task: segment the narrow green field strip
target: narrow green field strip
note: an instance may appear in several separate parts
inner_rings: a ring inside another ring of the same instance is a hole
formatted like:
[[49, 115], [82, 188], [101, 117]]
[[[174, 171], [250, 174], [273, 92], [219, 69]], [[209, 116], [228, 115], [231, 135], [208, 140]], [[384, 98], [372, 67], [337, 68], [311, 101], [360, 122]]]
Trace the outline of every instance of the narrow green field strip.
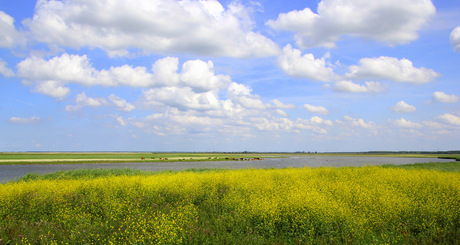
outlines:
[[381, 166], [385, 168], [389, 167], [393, 168], [410, 169], [424, 169], [441, 171], [452, 172], [460, 172], [460, 162], [456, 161], [452, 161], [454, 162], [440, 162], [420, 163], [411, 164], [397, 165], [383, 165]]
[[274, 157], [279, 155], [257, 154], [239, 154], [189, 153], [152, 153], [147, 152], [143, 153], [0, 153], [0, 165], [13, 164], [43, 164], [88, 163], [114, 163], [137, 162], [162, 162], [191, 161], [221, 161], [237, 159], [251, 159], [265, 157]]

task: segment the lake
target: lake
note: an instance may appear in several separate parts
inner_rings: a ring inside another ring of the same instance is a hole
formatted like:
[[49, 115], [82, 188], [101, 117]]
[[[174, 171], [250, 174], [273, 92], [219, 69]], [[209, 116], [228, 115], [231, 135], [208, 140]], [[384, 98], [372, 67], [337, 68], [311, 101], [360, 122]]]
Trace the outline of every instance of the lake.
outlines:
[[456, 161], [451, 159], [425, 158], [382, 157], [350, 156], [293, 156], [288, 158], [268, 158], [263, 160], [251, 161], [233, 161], [187, 162], [153, 162], [121, 163], [83, 164], [42, 164], [20, 165], [0, 165], [0, 182], [3, 182], [19, 178], [29, 173], [39, 173], [43, 174], [63, 170], [103, 168], [127, 168], [152, 171], [171, 170], [180, 170], [194, 168], [221, 168], [230, 169], [253, 168], [270, 168], [303, 167], [307, 166], [312, 167], [335, 167], [354, 166], [375, 165], [392, 164], [396, 165], [417, 163], [436, 162], [443, 162]]

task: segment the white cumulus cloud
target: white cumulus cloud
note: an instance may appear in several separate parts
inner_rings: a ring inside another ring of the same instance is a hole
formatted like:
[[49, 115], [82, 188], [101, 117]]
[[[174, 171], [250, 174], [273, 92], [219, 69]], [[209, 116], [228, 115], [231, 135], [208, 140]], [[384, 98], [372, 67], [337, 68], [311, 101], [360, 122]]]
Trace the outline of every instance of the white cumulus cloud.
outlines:
[[116, 116], [116, 120], [120, 125], [121, 126], [126, 126], [127, 124], [123, 118], [122, 116]]
[[332, 126], [333, 124], [333, 122], [332, 121], [323, 119], [317, 116], [315, 116], [310, 119], [310, 123], [311, 123], [315, 125], [321, 125]]
[[7, 67], [7, 63], [0, 58], [0, 74], [1, 74], [6, 77], [11, 77], [15, 75], [13, 71]]
[[89, 86], [123, 86], [149, 88], [154, 87], [177, 86], [189, 87], [198, 92], [204, 92], [212, 90], [220, 90], [227, 87], [231, 80], [229, 76], [225, 75], [215, 74], [212, 61], [192, 60], [186, 61], [182, 66], [182, 71], [178, 72], [178, 59], [174, 57], [167, 57], [156, 61], [152, 66], [151, 71], [142, 66], [134, 67], [127, 65], [98, 70], [93, 67], [86, 55], [70, 55], [65, 53], [60, 56], [54, 57], [48, 60], [36, 57], [30, 57], [20, 62], [17, 66], [18, 72], [18, 76], [24, 79], [26, 84], [31, 85], [35, 85], [34, 91], [60, 99], [64, 98], [71, 91], [65, 84], [74, 83]]
[[87, 97], [85, 93], [83, 91], [82, 93], [77, 95], [76, 98], [76, 103], [83, 106], [96, 107], [102, 106], [103, 105], [107, 103], [107, 101], [103, 98], [93, 98]]
[[300, 50], [292, 48], [292, 46], [288, 44], [283, 49], [282, 54], [278, 58], [278, 66], [287, 74], [291, 76], [303, 78], [308, 78], [317, 81], [329, 81], [335, 77], [332, 67], [327, 67], [325, 58], [321, 58], [315, 59], [314, 54], [306, 54], [302, 55]]
[[401, 118], [391, 122], [396, 126], [402, 128], [406, 128], [410, 129], [421, 128], [422, 126], [421, 124], [412, 122], [403, 118]]
[[226, 9], [216, 0], [203, 1], [147, 0], [134, 0], [130, 1], [118, 0], [68, 0], [64, 1], [42, 0], [37, 2], [33, 18], [24, 22], [30, 29], [35, 39], [53, 45], [76, 48], [91, 46], [103, 49], [110, 55], [127, 55], [130, 49], [137, 49], [145, 53], [183, 52], [209, 56], [253, 57], [264, 57], [279, 54], [279, 48], [273, 41], [259, 33], [252, 31], [253, 23], [250, 17], [250, 11], [240, 3], [231, 3]]
[[58, 100], [62, 100], [63, 99], [70, 93], [70, 89], [67, 87], [63, 86], [63, 85], [60, 81], [50, 80], [44, 80], [46, 81], [41, 81], [37, 82], [33, 90], [31, 91], [43, 94], [48, 96], [53, 97]]
[[459, 96], [453, 94], [449, 95], [445, 93], [440, 91], [437, 91], [432, 94], [432, 99], [437, 102], [446, 103], [454, 103], [459, 101], [460, 100]]
[[413, 66], [413, 63], [409, 60], [404, 58], [399, 60], [398, 58], [382, 56], [377, 58], [361, 58], [358, 65], [353, 65], [349, 67], [349, 72], [345, 76], [350, 79], [380, 79], [398, 82], [406, 82], [416, 84], [424, 84], [433, 81], [435, 78], [440, 76], [440, 74], [431, 69], [423, 68], [425, 67], [418, 68]]
[[96, 70], [91, 65], [86, 55], [81, 56], [77, 55], [70, 55], [65, 53], [58, 57], [54, 57], [48, 60], [37, 57], [31, 57], [24, 60], [17, 64], [18, 76], [27, 80], [34, 81], [45, 81], [49, 80], [60, 81], [61, 83], [72, 82], [81, 83], [87, 85], [91, 85], [96, 82], [94, 77]]
[[322, 134], [327, 134], [328, 132], [328, 128], [332, 126], [333, 122], [329, 120], [325, 120], [319, 117], [315, 116], [309, 119], [301, 119], [299, 118], [294, 121], [294, 125], [296, 129], [303, 130], [310, 130], [315, 133]]
[[76, 83], [87, 86], [103, 85], [104, 86], [118, 86], [122, 85], [136, 87], [144, 87], [153, 86], [155, 82], [152, 77], [152, 74], [147, 72], [145, 67], [132, 67], [128, 65], [124, 65], [119, 67], [112, 67], [107, 70], [98, 70], [93, 67], [89, 59], [86, 55], [70, 55], [66, 53], [60, 55], [47, 60], [37, 57], [30, 57], [17, 64], [18, 76], [30, 81], [42, 81], [51, 80], [60, 81], [62, 84], [67, 83]]
[[361, 85], [348, 80], [343, 80], [345, 81], [339, 81], [335, 83], [332, 87], [332, 90], [340, 92], [361, 93], [381, 93], [385, 91], [385, 87], [378, 82], [370, 81], [366, 81], [364, 85]]
[[190, 87], [196, 91], [203, 92], [212, 90], [217, 89], [219, 90], [227, 87], [231, 80], [229, 76], [221, 75], [215, 75], [213, 68], [213, 64], [210, 60], [207, 63], [200, 60], [189, 60], [183, 64], [182, 72], [180, 75], [180, 81], [186, 86]]
[[275, 112], [276, 114], [282, 117], [288, 117], [288, 114], [284, 111], [280, 109], [276, 109]]
[[34, 116], [26, 118], [18, 117], [12, 117], [7, 120], [11, 123], [18, 124], [35, 124], [39, 123], [43, 121], [43, 118], [38, 117]]
[[331, 125], [331, 121], [315, 119], [301, 124], [298, 120], [294, 122], [286, 117], [290, 116], [282, 109], [291, 109], [296, 107], [292, 104], [287, 104], [275, 99], [265, 104], [258, 95], [254, 94], [250, 86], [233, 82], [223, 89], [200, 92], [186, 86], [180, 87], [180, 81], [177, 86], [169, 86], [153, 88], [144, 91], [138, 104], [145, 108], [152, 108], [159, 112], [142, 119], [135, 119], [130, 121], [131, 124], [156, 134], [160, 135], [183, 134], [187, 132], [219, 132], [225, 135], [233, 135], [237, 132], [243, 134], [251, 135], [252, 130], [296, 132], [300, 130], [307, 130], [315, 132], [328, 132], [322, 128]]
[[302, 10], [296, 10], [286, 13], [281, 13], [276, 20], [269, 20], [266, 24], [274, 29], [294, 32], [297, 45], [302, 48], [306, 48], [318, 46], [335, 47], [337, 42], [341, 37], [346, 35], [372, 39], [392, 45], [405, 44], [415, 40], [418, 38], [417, 32], [436, 11], [435, 7], [431, 1], [427, 0], [388, 0], [384, 1], [376, 0], [321, 0], [318, 5], [316, 14], [309, 7]]
[[371, 121], [367, 122], [364, 119], [360, 118], [356, 119], [349, 116], [344, 116], [344, 118], [345, 122], [346, 122], [352, 126], [357, 127], [368, 129], [372, 129], [375, 127], [375, 123]]
[[210, 110], [217, 109], [221, 107], [221, 102], [220, 102], [216, 91], [211, 91], [198, 93], [193, 91], [190, 87], [165, 87], [163, 88], [153, 88], [143, 92], [143, 95], [141, 100], [143, 105], [147, 107], [171, 107], [179, 109], [180, 111], [195, 110]]
[[282, 109], [293, 109], [297, 107], [293, 104], [286, 104], [282, 102], [277, 99], [275, 99], [271, 101], [273, 104], [275, 108]]
[[407, 104], [407, 103], [403, 101], [399, 101], [399, 102], [390, 108], [393, 112], [401, 113], [405, 113], [412, 112], [416, 111], [416, 110], [415, 106]]
[[293, 121], [287, 118], [254, 117], [250, 119], [253, 125], [258, 129], [264, 131], [278, 131], [295, 132], [299, 132], [299, 130], [308, 130], [320, 134], [326, 134], [328, 133], [327, 129], [333, 125], [332, 121], [323, 119], [319, 117], [315, 116], [310, 119], [301, 119], [299, 118]]
[[219, 129], [225, 127], [223, 120], [219, 118], [215, 118], [203, 115], [196, 114], [192, 111], [187, 111], [169, 110], [163, 113], [154, 113], [138, 121], [131, 121], [130, 123], [149, 132], [162, 136], [169, 135], [179, 135], [194, 132], [198, 132], [203, 133], [213, 131], [219, 131]]
[[454, 51], [459, 52], [460, 52], [460, 26], [458, 26], [451, 32], [450, 37], [450, 42], [453, 47]]
[[92, 107], [94, 108], [104, 106], [114, 106], [117, 110], [122, 111], [129, 112], [135, 109], [135, 106], [129, 103], [124, 99], [120, 98], [112, 93], [108, 98], [97, 97], [93, 98], [87, 96], [85, 92], [76, 95], [75, 101], [75, 105], [66, 105], [66, 111], [76, 111], [80, 110], [84, 107]]
[[324, 115], [328, 115], [329, 114], [329, 110], [326, 108], [322, 106], [316, 106], [308, 104], [304, 104], [303, 107], [305, 109], [312, 113]]
[[[100, 85], [111, 86], [120, 86], [141, 87], [145, 87], [154, 86], [156, 83], [152, 76], [145, 67], [133, 67], [129, 65], [124, 65], [119, 67], [111, 67], [109, 70], [93, 71], [93, 76], [92, 85], [96, 85], [100, 82]], [[79, 83], [84, 83], [84, 81], [79, 81]]]
[[228, 88], [227, 92], [227, 96], [232, 99], [233, 102], [240, 105], [245, 108], [252, 109], [265, 109], [269, 107], [269, 105], [265, 104], [261, 101], [259, 96], [251, 94], [252, 90], [250, 87], [243, 84], [239, 84], [234, 82], [232, 82]]
[[177, 74], [178, 67], [179, 63], [179, 61], [177, 57], [168, 57], [157, 60], [152, 66], [153, 76], [154, 79], [158, 84], [172, 86], [177, 85], [179, 82], [179, 74]]
[[107, 104], [107, 100], [103, 98], [97, 97], [99, 98], [92, 98], [87, 96], [85, 92], [81, 92], [83, 93], [78, 94], [75, 99], [76, 105], [70, 105], [66, 106], [66, 111], [77, 111], [81, 109], [85, 106], [96, 108]]
[[0, 39], [0, 47], [11, 47], [17, 42], [18, 36], [19, 35], [14, 25], [14, 18], [2, 11], [0, 11], [0, 34], [1, 32]]
[[113, 94], [111, 94], [108, 98], [111, 103], [117, 108], [117, 110], [128, 112], [129, 112], [135, 109], [135, 106], [130, 103], [129, 104], [126, 100], [116, 96]]
[[452, 124], [450, 125], [460, 126], [460, 117], [452, 114], [446, 113], [438, 117], [440, 118], [440, 119], [447, 123]]

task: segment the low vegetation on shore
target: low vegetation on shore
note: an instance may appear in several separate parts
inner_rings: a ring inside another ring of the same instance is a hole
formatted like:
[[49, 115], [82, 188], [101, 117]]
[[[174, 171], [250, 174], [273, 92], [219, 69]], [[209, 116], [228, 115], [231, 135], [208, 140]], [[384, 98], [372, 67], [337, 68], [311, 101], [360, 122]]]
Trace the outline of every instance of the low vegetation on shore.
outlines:
[[261, 160], [265, 158], [280, 158], [294, 156], [306, 156], [310, 155], [321, 156], [356, 156], [379, 157], [400, 157], [423, 158], [432, 158], [455, 159], [460, 162], [460, 154], [453, 154], [458, 152], [453, 150], [454, 153], [440, 152], [428, 152], [424, 153], [408, 152], [373, 152], [351, 153], [313, 153], [307, 152], [285, 153], [264, 153], [250, 152], [228, 153], [212, 153], [168, 152], [164, 153], [156, 152], [0, 152], [0, 165], [33, 164], [69, 164], [114, 163], [154, 162], [183, 162], [210, 161]]
[[135, 170], [80, 170], [61, 172], [43, 176], [30, 175], [20, 180], [0, 185], [0, 244], [66, 244], [255, 244], [455, 244], [460, 236], [460, 171], [447, 169], [443, 171], [427, 170], [420, 167], [405, 169], [387, 166], [373, 167], [368, 167], [222, 170], [200, 169], [183, 171], [147, 172]]
[[61, 164], [90, 163], [121, 163], [144, 162], [158, 162], [205, 161], [218, 161], [241, 160], [260, 160], [266, 157], [284, 157], [287, 155], [277, 154], [260, 154], [255, 153], [251, 154], [245, 153], [163, 153], [137, 152], [68, 152], [20, 152], [16, 153], [0, 153], [0, 165], [23, 164]]

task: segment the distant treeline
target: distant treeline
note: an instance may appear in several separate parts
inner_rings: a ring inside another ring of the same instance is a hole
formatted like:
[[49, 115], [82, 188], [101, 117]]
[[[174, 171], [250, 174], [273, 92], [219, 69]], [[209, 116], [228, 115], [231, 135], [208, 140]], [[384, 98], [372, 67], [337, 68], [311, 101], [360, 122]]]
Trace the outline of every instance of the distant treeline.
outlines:
[[456, 150], [454, 151], [373, 151], [365, 152], [363, 153], [376, 154], [460, 154], [460, 150]]
[[[205, 154], [307, 154], [315, 153], [338, 154], [460, 154], [460, 150], [453, 150], [451, 151], [378, 151], [356, 152], [328, 152], [306, 151], [294, 151], [296, 152], [280, 151], [277, 152], [273, 151], [228, 151], [190, 151], [34, 151], [16, 152], [19, 153], [97, 153], [144, 153], [151, 152], [152, 154], [161, 153], [182, 153]], [[15, 152], [0, 152], [0, 154], [7, 153], [17, 153]]]
[[285, 152], [258, 152], [254, 151], [232, 152], [221, 152], [224, 153], [240, 153], [245, 154], [249, 153], [254, 154], [303, 154], [309, 153], [308, 154], [316, 153], [325, 154], [323, 153], [330, 154], [460, 154], [460, 150], [455, 150], [451, 151], [378, 151], [356, 152], [327, 152], [307, 151]]

